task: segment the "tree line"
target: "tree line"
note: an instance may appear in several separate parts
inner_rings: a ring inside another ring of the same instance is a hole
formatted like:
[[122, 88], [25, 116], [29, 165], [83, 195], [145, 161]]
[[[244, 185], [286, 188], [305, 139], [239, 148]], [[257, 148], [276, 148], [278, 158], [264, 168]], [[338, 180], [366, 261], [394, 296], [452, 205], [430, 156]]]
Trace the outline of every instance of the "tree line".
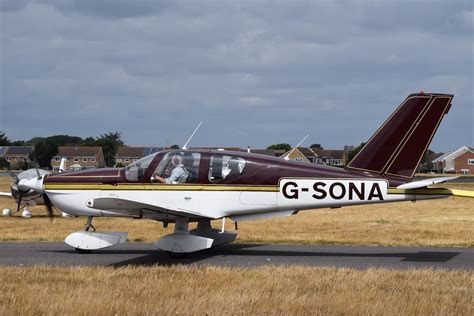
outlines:
[[[125, 146], [124, 142], [122, 141], [120, 132], [111, 132], [104, 134], [102, 134], [98, 137], [92, 137], [82, 138], [77, 136], [61, 135], [57, 135], [46, 137], [35, 137], [27, 141], [20, 140], [12, 141], [8, 138], [4, 132], [0, 131], [0, 146], [33, 146], [35, 149], [30, 160], [35, 161], [43, 168], [51, 168], [50, 162], [53, 156], [57, 155], [58, 151], [58, 147], [62, 146], [79, 147], [101, 147], [102, 149], [106, 166], [111, 167], [115, 165], [115, 155], [119, 146]], [[6, 161], [2, 161], [0, 164], [5, 164]]]

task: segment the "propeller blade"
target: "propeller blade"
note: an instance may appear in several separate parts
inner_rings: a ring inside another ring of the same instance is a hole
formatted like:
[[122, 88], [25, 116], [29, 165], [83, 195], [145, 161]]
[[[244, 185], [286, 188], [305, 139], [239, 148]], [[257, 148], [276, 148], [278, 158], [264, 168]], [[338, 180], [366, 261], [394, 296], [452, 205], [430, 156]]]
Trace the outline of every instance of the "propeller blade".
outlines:
[[46, 194], [43, 194], [43, 198], [45, 203], [45, 205], [47, 209], [47, 214], [48, 216], [52, 221], [53, 217], [53, 212], [52, 207], [53, 209], [53, 205], [49, 198]]
[[21, 203], [22, 201], [23, 195], [19, 189], [18, 193], [19, 191], [19, 197], [17, 205], [17, 211], [18, 213], [21, 207]]
[[4, 168], [4, 169], [15, 181], [17, 183], [19, 182], [19, 178], [8, 168]]

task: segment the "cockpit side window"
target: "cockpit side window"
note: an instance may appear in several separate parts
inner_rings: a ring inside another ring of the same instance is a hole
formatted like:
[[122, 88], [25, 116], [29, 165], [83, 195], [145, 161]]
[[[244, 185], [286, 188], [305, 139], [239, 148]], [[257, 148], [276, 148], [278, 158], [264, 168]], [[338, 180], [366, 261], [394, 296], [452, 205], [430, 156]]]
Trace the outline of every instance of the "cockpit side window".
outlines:
[[127, 180], [131, 182], [135, 182], [143, 180], [143, 178], [145, 171], [150, 164], [158, 153], [154, 153], [138, 160], [128, 165], [125, 169], [125, 176]]
[[[163, 158], [158, 165], [154, 172], [152, 178], [152, 182], [156, 175], [162, 178], [169, 180], [164, 183], [196, 183], [198, 178], [198, 173], [201, 156], [199, 153], [195, 153], [180, 151], [175, 151], [166, 153]], [[176, 168], [180, 168], [179, 172], [175, 172], [175, 174], [179, 174], [179, 177], [174, 178], [173, 171]]]
[[219, 154], [215, 154], [210, 157], [209, 166], [209, 171], [208, 175], [209, 181], [214, 182], [221, 181], [221, 180], [234, 178], [242, 173], [245, 167], [246, 162], [243, 158], [234, 156]]

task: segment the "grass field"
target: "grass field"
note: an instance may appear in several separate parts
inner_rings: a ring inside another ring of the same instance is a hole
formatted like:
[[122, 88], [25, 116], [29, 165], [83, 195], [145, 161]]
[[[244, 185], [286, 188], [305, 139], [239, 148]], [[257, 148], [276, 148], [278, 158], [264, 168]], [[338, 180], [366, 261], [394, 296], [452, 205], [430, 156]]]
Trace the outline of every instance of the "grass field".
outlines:
[[270, 314], [284, 315], [293, 314], [311, 315], [344, 314], [359, 315], [473, 315], [474, 279], [473, 274], [465, 271], [435, 271], [431, 270], [399, 271], [372, 269], [362, 271], [346, 269], [299, 267], [267, 267], [251, 269], [208, 267], [178, 267], [76, 268], [51, 268], [41, 267], [19, 268], [0, 268], [0, 315], [77, 314], [84, 315], [127, 315], [146, 314], [175, 315]]
[[[286, 218], [239, 223], [237, 243], [302, 243], [319, 244], [417, 246], [450, 246], [469, 247], [474, 246], [474, 199], [456, 197], [442, 200], [423, 201], [415, 203], [409, 202], [350, 207], [338, 209], [325, 209], [301, 212], [297, 215]], [[0, 217], [0, 241], [61, 241], [71, 232], [83, 229], [85, 218], [57, 218], [50, 222], [42, 205], [30, 209], [35, 217], [28, 220], [21, 218], [20, 212], [9, 218]], [[164, 229], [160, 223], [149, 220], [134, 220], [118, 218], [94, 218], [94, 225], [98, 230], [129, 231], [129, 240], [150, 242], [155, 241], [165, 234], [173, 232], [173, 224]], [[16, 206], [13, 200], [2, 197], [0, 208], [8, 207], [14, 210]], [[474, 190], [474, 184], [446, 184], [447, 187], [470, 190]], [[0, 191], [8, 191], [9, 177], [1, 177], [0, 182]], [[228, 219], [226, 228], [233, 231], [233, 223]], [[221, 221], [217, 221], [213, 225], [218, 228]]]

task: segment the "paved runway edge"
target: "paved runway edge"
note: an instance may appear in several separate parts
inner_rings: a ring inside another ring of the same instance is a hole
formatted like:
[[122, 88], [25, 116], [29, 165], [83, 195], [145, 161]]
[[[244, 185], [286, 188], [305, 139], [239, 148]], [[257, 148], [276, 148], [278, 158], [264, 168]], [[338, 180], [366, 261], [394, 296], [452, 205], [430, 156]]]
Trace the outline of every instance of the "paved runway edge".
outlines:
[[289, 266], [298, 265], [328, 267], [341, 267], [361, 269], [374, 268], [405, 269], [417, 269], [422, 268], [445, 269], [451, 270], [455, 269], [474, 270], [474, 248], [403, 247], [336, 246], [304, 245], [289, 245], [231, 244], [206, 251], [192, 254], [180, 259], [172, 259], [165, 253], [155, 248], [153, 244], [143, 243], [129, 243], [87, 254], [79, 254], [73, 249], [61, 242], [1, 242], [0, 247], [0, 266], [20, 266], [43, 265], [72, 267], [73, 266], [112, 266], [116, 267], [134, 265], [160, 265], [167, 266], [176, 264], [191, 265], [189, 264], [237, 267], [255, 267], [269, 265], [280, 265]]

